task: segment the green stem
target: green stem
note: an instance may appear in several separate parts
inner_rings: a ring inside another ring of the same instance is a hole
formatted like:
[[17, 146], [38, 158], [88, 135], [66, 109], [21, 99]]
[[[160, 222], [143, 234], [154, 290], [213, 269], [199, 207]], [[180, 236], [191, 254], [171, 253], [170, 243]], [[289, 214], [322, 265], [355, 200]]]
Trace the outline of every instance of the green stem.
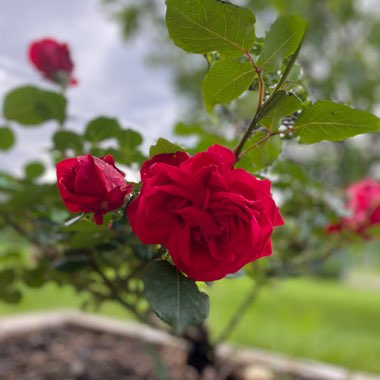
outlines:
[[303, 41], [302, 39], [295, 53], [292, 55], [290, 60], [283, 74], [273, 92], [271, 95], [272, 98], [274, 94], [281, 89], [287, 78], [299, 54]]
[[237, 163], [241, 157], [242, 156], [241, 152], [244, 146], [248, 140], [251, 136], [252, 132], [259, 127], [258, 121], [261, 119], [260, 114], [261, 116], [261, 112], [265, 107], [266, 103], [267, 105], [267, 100], [264, 104], [257, 113], [256, 113], [249, 126], [243, 137], [238, 145], [234, 150], [236, 161], [235, 163]]
[[245, 56], [246, 56], [254, 68], [255, 72], [257, 73], [259, 86], [259, 91], [258, 89], [259, 95], [258, 104], [256, 112], [256, 114], [259, 112], [262, 106], [264, 101], [265, 91], [265, 83], [262, 77], [262, 69], [256, 65], [249, 51], [244, 51]]
[[255, 114], [246, 132], [243, 136], [239, 144], [235, 149], [234, 154], [235, 152], [236, 164], [242, 156], [241, 152], [244, 146], [247, 141], [251, 136], [254, 130], [258, 128], [259, 126], [258, 122], [261, 120], [263, 112], [267, 106], [272, 101], [275, 94], [281, 89], [287, 78], [297, 58], [302, 45], [302, 40], [296, 51], [291, 58], [284, 72], [277, 85], [269, 97], [263, 103], [263, 98], [265, 94], [265, 91], [263, 91], [263, 85], [260, 85], [260, 83], [262, 80], [262, 75], [261, 68], [257, 67], [249, 53], [245, 51], [244, 54], [248, 57], [255, 68], [255, 70], [258, 74], [259, 82], [259, 100], [258, 106]]

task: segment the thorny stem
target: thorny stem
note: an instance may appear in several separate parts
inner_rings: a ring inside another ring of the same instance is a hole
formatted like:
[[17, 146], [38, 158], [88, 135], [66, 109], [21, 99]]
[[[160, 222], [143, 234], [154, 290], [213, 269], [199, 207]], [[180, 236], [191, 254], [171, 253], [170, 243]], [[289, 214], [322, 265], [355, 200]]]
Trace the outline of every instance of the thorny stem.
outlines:
[[260, 112], [256, 113], [244, 135], [239, 144], [235, 149], [234, 152], [235, 154], [236, 162], [238, 162], [242, 155], [241, 152], [245, 144], [250, 137], [253, 131], [253, 130], [258, 128], [258, 123]]
[[214, 344], [218, 344], [226, 340], [239, 323], [247, 310], [251, 306], [253, 302], [256, 298], [261, 284], [260, 282], [256, 282], [250, 290], [245, 297], [242, 302], [236, 310], [232, 317], [229, 321], [216, 340]]
[[258, 76], [259, 88], [259, 97], [258, 104], [256, 112], [256, 114], [259, 112], [262, 106], [264, 100], [265, 90], [265, 85], [264, 81], [262, 77], [262, 69], [256, 65], [249, 51], [244, 51], [245, 56], [246, 56], [254, 68], [254, 69]]
[[120, 295], [118, 290], [113, 283], [105, 274], [100, 267], [96, 261], [94, 257], [92, 257], [91, 264], [91, 265], [96, 273], [100, 276], [104, 283], [107, 287], [108, 288], [113, 299], [117, 301], [124, 307], [128, 310], [139, 319], [139, 320], [148, 324], [148, 322], [144, 315], [139, 312], [135, 307], [123, 299]]
[[245, 144], [250, 137], [254, 129], [258, 127], [257, 123], [259, 119], [260, 113], [263, 107], [264, 103], [265, 89], [265, 85], [264, 81], [262, 77], [262, 69], [257, 66], [249, 52], [250, 51], [244, 51], [244, 53], [254, 68], [258, 76], [259, 88], [259, 96], [258, 105], [254, 116], [247, 130], [239, 144], [235, 150], [236, 163], [240, 159], [242, 150]]

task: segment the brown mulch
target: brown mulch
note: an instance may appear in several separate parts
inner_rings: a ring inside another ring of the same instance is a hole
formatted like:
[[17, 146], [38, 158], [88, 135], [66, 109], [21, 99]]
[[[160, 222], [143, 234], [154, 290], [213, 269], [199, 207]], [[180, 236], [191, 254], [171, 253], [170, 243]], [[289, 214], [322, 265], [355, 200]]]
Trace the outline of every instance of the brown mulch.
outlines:
[[10, 336], [1, 340], [0, 349], [0, 380], [7, 380], [165, 380], [188, 380], [199, 379], [195, 371], [184, 364], [186, 360], [186, 352], [178, 349], [156, 346], [126, 337], [95, 331], [74, 326], [68, 325], [57, 328], [33, 331], [27, 334]]

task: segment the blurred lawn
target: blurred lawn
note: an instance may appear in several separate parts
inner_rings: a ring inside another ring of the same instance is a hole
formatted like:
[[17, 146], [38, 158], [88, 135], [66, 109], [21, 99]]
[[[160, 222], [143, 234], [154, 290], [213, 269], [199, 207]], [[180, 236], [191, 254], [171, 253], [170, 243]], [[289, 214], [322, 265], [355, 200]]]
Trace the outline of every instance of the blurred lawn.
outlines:
[[[271, 287], [263, 289], [254, 303], [232, 335], [231, 341], [242, 345], [259, 347], [299, 357], [316, 359], [341, 365], [358, 370], [380, 373], [380, 292], [353, 289], [338, 283], [307, 279], [293, 279], [274, 283]], [[52, 284], [38, 290], [26, 289], [22, 302], [17, 305], [7, 305], [0, 302], [0, 315], [6, 315], [35, 310], [54, 310], [52, 309], [78, 307], [84, 298], [77, 295], [69, 288], [58, 288]], [[211, 315], [209, 321], [212, 325], [215, 337], [226, 324], [235, 307], [243, 298], [250, 286], [249, 279], [235, 279], [216, 282], [209, 290], [211, 298]], [[102, 313], [124, 319], [127, 314], [118, 305], [110, 304], [102, 307]]]
[[[302, 278], [278, 282], [268, 288], [264, 288], [231, 337], [231, 341], [244, 345], [255, 346], [288, 354], [294, 356], [319, 360], [333, 363], [358, 370], [380, 373], [380, 292], [366, 291], [347, 287], [343, 284]], [[250, 283], [245, 279], [236, 279], [215, 284], [212, 294], [211, 321], [217, 333], [225, 325], [233, 311], [232, 304], [239, 302], [250, 287]]]

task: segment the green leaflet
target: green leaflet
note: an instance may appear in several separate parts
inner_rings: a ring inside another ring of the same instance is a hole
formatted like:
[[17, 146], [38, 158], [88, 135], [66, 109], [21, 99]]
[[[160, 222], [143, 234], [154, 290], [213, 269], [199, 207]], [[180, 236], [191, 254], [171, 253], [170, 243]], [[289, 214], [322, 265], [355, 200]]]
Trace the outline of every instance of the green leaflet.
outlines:
[[[282, 142], [280, 136], [276, 135], [264, 140], [267, 135], [268, 137], [268, 132], [263, 131], [259, 131], [254, 134], [254, 136], [246, 143], [245, 147], [252, 147], [238, 162], [237, 166], [245, 169], [250, 172], [256, 172], [265, 168], [271, 165], [277, 158], [280, 154], [282, 149]], [[262, 140], [264, 142], [256, 144]]]
[[40, 177], [45, 171], [45, 167], [42, 162], [36, 161], [30, 161], [32, 162], [28, 162], [24, 168], [25, 173], [26, 177], [30, 180], [34, 180], [36, 178]]
[[187, 51], [194, 53], [205, 54], [217, 50], [220, 54], [231, 57], [238, 57], [242, 55], [244, 51], [249, 51], [253, 46], [255, 39], [255, 16], [249, 9], [237, 7], [229, 3], [223, 2], [216, 0], [167, 0], [166, 22], [170, 36], [175, 44]]
[[80, 154], [83, 150], [83, 141], [82, 136], [73, 131], [67, 130], [58, 130], [53, 136], [53, 140], [55, 149], [62, 152], [68, 149], [73, 149], [76, 153]]
[[310, 144], [320, 142], [324, 140], [331, 141], [340, 141], [360, 134], [379, 131], [380, 129], [380, 120], [375, 116], [367, 112], [353, 109], [347, 106], [329, 101], [319, 101], [314, 104], [304, 109], [294, 126], [295, 134], [300, 137], [299, 143]]
[[15, 143], [16, 139], [14, 134], [12, 130], [10, 128], [6, 127], [0, 127], [0, 150], [8, 150], [12, 148]]
[[151, 307], [160, 318], [172, 326], [177, 333], [182, 333], [186, 327], [200, 323], [207, 318], [209, 311], [209, 297], [204, 293], [199, 291], [195, 282], [182, 274], [172, 265], [165, 261], [159, 261], [157, 262], [151, 262], [148, 266], [144, 274], [144, 293]]
[[43, 90], [32, 86], [25, 86], [14, 89], [5, 96], [3, 112], [5, 118], [9, 120], [13, 120], [25, 126], [38, 126], [42, 123], [49, 120], [56, 120], [61, 123], [65, 120], [66, 110], [66, 99], [61, 95], [55, 92]]
[[251, 63], [232, 60], [222, 60], [217, 62], [212, 66], [204, 79], [202, 88], [205, 105], [211, 107], [217, 104], [225, 104], [240, 96], [248, 88], [255, 78], [256, 73]]
[[180, 151], [184, 151], [184, 149], [177, 145], [172, 143], [169, 141], [163, 138], [159, 138], [156, 144], [151, 146], [149, 151], [150, 157], [152, 157], [158, 154], [171, 153], [175, 153]]
[[296, 52], [302, 41], [307, 27], [307, 22], [299, 16], [281, 16], [273, 23], [265, 38], [263, 49], [258, 60], [257, 65], [262, 68], [266, 72], [274, 72], [280, 68], [284, 59], [292, 55]]
[[87, 126], [84, 135], [85, 139], [93, 143], [102, 141], [111, 138], [115, 138], [121, 129], [121, 127], [117, 119], [103, 116], [100, 116], [90, 121]]

